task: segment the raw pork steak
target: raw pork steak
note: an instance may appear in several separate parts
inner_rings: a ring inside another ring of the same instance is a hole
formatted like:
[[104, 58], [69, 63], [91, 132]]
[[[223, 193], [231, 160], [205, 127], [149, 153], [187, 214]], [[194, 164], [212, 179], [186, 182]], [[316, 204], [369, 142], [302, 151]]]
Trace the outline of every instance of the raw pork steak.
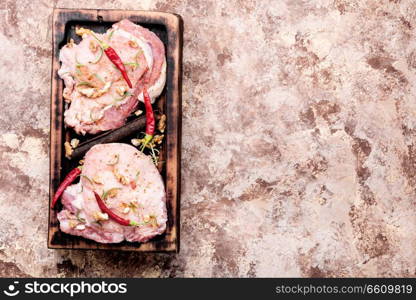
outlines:
[[[67, 188], [62, 197], [62, 201], [64, 208], [58, 215], [61, 230], [66, 233], [94, 240], [100, 243], [118, 243], [124, 240], [135, 242], [145, 242], [165, 231], [167, 218], [165, 189], [161, 176], [149, 157], [130, 145], [118, 143], [95, 145], [86, 154], [82, 171], [80, 182]], [[105, 201], [107, 206], [120, 217], [138, 222], [140, 226], [123, 226], [109, 219], [107, 215], [102, 213], [94, 196], [93, 191], [97, 192]]]
[[87, 29], [78, 29], [77, 33], [82, 36], [82, 41], [78, 44], [70, 42], [61, 49], [60, 54], [61, 67], [58, 72], [59, 76], [64, 80], [65, 85], [63, 96], [70, 105], [65, 112], [65, 121], [66, 125], [73, 128], [78, 134], [92, 134], [120, 127], [124, 124], [127, 117], [136, 109], [138, 100], [143, 101], [142, 90], [144, 86], [148, 86], [148, 91], [153, 102], [158, 97], [164, 88], [166, 76], [166, 69], [165, 48], [160, 39], [152, 32], [127, 20], [123, 20], [113, 25], [105, 34], [95, 34], [96, 37], [113, 47], [125, 65], [130, 79], [134, 87], [130, 89], [119, 71], [103, 52], [97, 41]]

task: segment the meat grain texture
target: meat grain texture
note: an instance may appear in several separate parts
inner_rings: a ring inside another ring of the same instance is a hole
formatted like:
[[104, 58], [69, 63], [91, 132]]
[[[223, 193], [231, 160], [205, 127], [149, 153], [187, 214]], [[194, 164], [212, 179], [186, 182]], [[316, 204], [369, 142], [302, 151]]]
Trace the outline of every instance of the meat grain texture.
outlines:
[[[166, 199], [163, 181], [157, 169], [150, 158], [130, 145], [118, 143], [95, 145], [86, 153], [80, 182], [67, 188], [62, 197], [64, 208], [58, 215], [61, 231], [94, 240], [100, 243], [118, 243], [124, 240], [132, 242], [144, 242], [165, 231], [167, 218], [166, 209]], [[140, 226], [123, 226], [108, 218], [100, 209], [94, 196], [94, 192], [101, 196], [111, 210], [119, 216], [125, 219], [137, 222]]]

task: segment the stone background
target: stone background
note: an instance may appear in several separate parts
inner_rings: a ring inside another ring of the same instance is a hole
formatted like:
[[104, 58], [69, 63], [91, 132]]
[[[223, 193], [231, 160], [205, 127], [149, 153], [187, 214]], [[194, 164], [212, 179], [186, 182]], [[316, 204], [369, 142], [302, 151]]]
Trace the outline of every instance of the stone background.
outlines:
[[[0, 276], [100, 276], [177, 277], [352, 276], [416, 276], [416, 142], [416, 2], [409, 0], [282, 0], [278, 1], [134, 0], [54, 0], [1, 0], [0, 5], [0, 94], [1, 99], [0, 132], [1, 169], [0, 203]], [[185, 23], [183, 99], [182, 224], [181, 252], [177, 255], [117, 253], [85, 251], [56, 251], [46, 249], [48, 190], [48, 150], [51, 50], [51, 16], [53, 7], [161, 10], [181, 14]]]

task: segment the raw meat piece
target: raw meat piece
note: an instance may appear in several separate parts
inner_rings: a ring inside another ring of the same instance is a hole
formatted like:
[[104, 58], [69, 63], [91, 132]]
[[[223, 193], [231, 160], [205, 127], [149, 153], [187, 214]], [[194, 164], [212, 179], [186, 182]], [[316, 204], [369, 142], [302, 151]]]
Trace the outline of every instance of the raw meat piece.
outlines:
[[146, 85], [153, 102], [160, 94], [164, 88], [166, 77], [166, 62], [164, 45], [154, 33], [127, 20], [123, 20], [115, 24], [104, 34], [95, 34], [97, 38], [104, 41], [114, 48], [126, 66], [130, 80], [133, 84], [133, 88], [129, 89], [120, 72], [101, 50], [100, 46], [92, 35], [82, 31], [82, 40], [79, 44], [69, 43], [61, 49], [60, 54], [61, 67], [58, 72], [59, 76], [64, 80], [65, 87], [63, 92], [65, 100], [70, 104], [69, 108], [64, 112], [66, 125], [73, 128], [78, 134], [94, 134], [123, 126], [126, 119], [136, 108], [139, 100], [143, 102], [142, 89]]
[[[58, 215], [61, 230], [67, 233], [84, 237], [102, 243], [117, 243], [125, 240], [135, 242], [144, 242], [165, 231], [167, 218], [165, 189], [161, 176], [150, 158], [130, 145], [118, 143], [102, 144], [92, 147], [86, 154], [82, 171], [80, 182], [67, 188], [62, 197], [64, 208]], [[140, 226], [123, 226], [110, 219], [106, 220], [106, 216], [102, 214], [95, 199], [93, 191], [105, 198], [106, 204], [114, 212], [121, 217], [138, 222]]]

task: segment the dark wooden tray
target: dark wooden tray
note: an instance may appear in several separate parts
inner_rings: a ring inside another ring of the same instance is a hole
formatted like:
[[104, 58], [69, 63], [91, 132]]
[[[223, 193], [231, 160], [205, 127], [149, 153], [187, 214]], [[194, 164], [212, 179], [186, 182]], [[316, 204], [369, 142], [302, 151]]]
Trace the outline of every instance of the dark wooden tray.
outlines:
[[[119, 129], [93, 136], [78, 136], [70, 129], [64, 128], [63, 115], [65, 107], [62, 94], [63, 90], [63, 82], [59, 77], [57, 72], [60, 66], [59, 57], [60, 48], [72, 38], [77, 42], [80, 38], [75, 35], [75, 27], [80, 26], [92, 29], [97, 32], [104, 32], [114, 23], [126, 18], [149, 29], [159, 36], [166, 48], [167, 70], [166, 86], [160, 97], [156, 100], [155, 109], [167, 115], [167, 120], [164, 143], [161, 151], [162, 159], [166, 161], [159, 169], [164, 179], [167, 197], [167, 209], [168, 219], [167, 228], [165, 233], [145, 243], [138, 243], [124, 242], [117, 244], [102, 244], [83, 238], [66, 234], [60, 231], [57, 213], [61, 207], [49, 210], [48, 248], [59, 249], [98, 249], [107, 250], [179, 252], [179, 227], [180, 169], [181, 109], [182, 48], [183, 26], [181, 17], [170, 13], [146, 11], [106, 10], [85, 10], [55, 9], [53, 16], [53, 48], [52, 71], [51, 114], [50, 149], [50, 202], [61, 181], [71, 169], [78, 165], [79, 158], [65, 159], [64, 142], [74, 137], [81, 140], [80, 147], [88, 148], [91, 141], [96, 140], [103, 142], [128, 142], [137, 135], [126, 136], [120, 133]], [[136, 118], [131, 118], [121, 131], [129, 126], [137, 132], [143, 131], [144, 121]]]

